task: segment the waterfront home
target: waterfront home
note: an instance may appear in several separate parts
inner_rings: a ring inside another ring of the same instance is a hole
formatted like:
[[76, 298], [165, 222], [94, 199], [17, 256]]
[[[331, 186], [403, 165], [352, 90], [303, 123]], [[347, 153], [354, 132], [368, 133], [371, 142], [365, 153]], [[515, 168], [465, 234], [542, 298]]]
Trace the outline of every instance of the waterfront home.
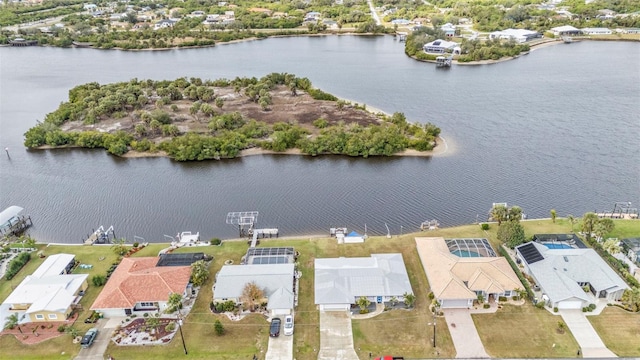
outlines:
[[530, 30], [522, 29], [507, 29], [505, 30], [490, 32], [489, 37], [491, 39], [498, 39], [513, 40], [519, 43], [523, 43], [542, 36], [539, 32]]
[[439, 237], [421, 237], [415, 238], [417, 250], [435, 299], [437, 300], [441, 308], [470, 308], [476, 300], [483, 299], [485, 303], [497, 301], [501, 297], [510, 297], [518, 295], [518, 290], [524, 288], [508, 262], [504, 257], [498, 257], [487, 239], [446, 239]]
[[[177, 293], [186, 297], [191, 295], [190, 277], [191, 273], [191, 261], [200, 258], [195, 255], [183, 265], [174, 265], [173, 261], [169, 266], [164, 257], [123, 258], [90, 308], [101, 313], [106, 317], [138, 315], [147, 312], [164, 312], [168, 307], [169, 294]], [[183, 256], [188, 254], [176, 254]]]
[[613, 34], [611, 30], [607, 28], [582, 28], [581, 30], [583, 34], [590, 35], [608, 35]]
[[154, 24], [154, 30], [169, 28], [173, 27], [177, 20], [171, 19], [163, 19]]
[[249, 283], [253, 283], [263, 291], [264, 297], [260, 302], [265, 302], [270, 316], [287, 315], [292, 314], [295, 304], [296, 299], [294, 286], [295, 282], [295, 265], [292, 263], [264, 263], [258, 262], [245, 265], [224, 265], [216, 276], [216, 280], [212, 288], [213, 294], [213, 302], [216, 303], [231, 301], [240, 305], [243, 301], [242, 296], [245, 288]]
[[74, 309], [78, 308], [81, 297], [88, 286], [87, 281], [88, 274], [68, 274], [75, 264], [75, 255], [69, 254], [56, 254], [48, 257], [33, 274], [26, 277], [11, 293], [2, 304], [7, 307], [9, 312], [17, 313], [21, 322], [35, 322], [64, 321], [71, 315]]
[[640, 265], [640, 238], [626, 238], [621, 240], [623, 250], [626, 252], [626, 256], [632, 261]]
[[459, 44], [455, 42], [447, 41], [440, 39], [431, 42], [424, 45], [423, 49], [426, 53], [433, 54], [440, 54], [447, 53], [460, 54], [460, 49]]
[[443, 25], [440, 28], [444, 33], [446, 37], [451, 37], [455, 36], [456, 31], [456, 27], [452, 24], [451, 23], [447, 23]]
[[373, 254], [369, 257], [333, 258], [315, 259], [314, 265], [315, 273], [315, 303], [321, 311], [330, 310], [349, 310], [360, 297], [365, 297], [372, 303], [386, 303], [394, 300], [400, 302], [404, 301], [404, 294], [414, 294], [411, 286], [402, 255], [398, 253], [390, 254]]
[[566, 26], [562, 26], [551, 28], [550, 30], [555, 36], [570, 35], [568, 36], [575, 35], [581, 35], [582, 31], [574, 27], [569, 25], [564, 25]]
[[539, 286], [542, 293], [542, 299], [549, 306], [560, 309], [580, 309], [595, 303], [599, 299], [614, 301], [620, 300], [623, 293], [628, 287], [622, 278], [591, 248], [578, 248], [533, 242], [529, 242], [515, 247], [517, 256], [523, 265], [526, 273], [530, 275]]

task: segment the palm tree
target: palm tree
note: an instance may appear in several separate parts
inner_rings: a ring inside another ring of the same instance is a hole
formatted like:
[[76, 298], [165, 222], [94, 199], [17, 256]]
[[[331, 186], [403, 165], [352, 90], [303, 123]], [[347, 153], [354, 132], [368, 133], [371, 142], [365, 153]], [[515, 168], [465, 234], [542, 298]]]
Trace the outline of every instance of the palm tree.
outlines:
[[508, 217], [508, 209], [503, 205], [497, 205], [492, 208], [490, 213], [491, 217], [494, 221], [497, 221], [499, 226], [501, 225], [501, 222], [506, 221]]
[[621, 252], [622, 248], [620, 245], [620, 243], [617, 238], [610, 238], [605, 241], [602, 245], [603, 249], [613, 255]]
[[179, 310], [182, 306], [182, 294], [176, 293], [170, 293], [169, 297], [167, 302], [168, 306], [167, 310], [174, 310], [172, 311]]
[[574, 216], [570, 214], [568, 216], [567, 214], [567, 219], [569, 222], [569, 224], [571, 228], [570, 230], [572, 234], [573, 232], [574, 225], [576, 221], [576, 220]]
[[22, 331], [19, 325], [19, 318], [17, 313], [14, 313], [9, 316], [5, 319], [7, 320], [4, 326], [4, 329], [12, 329], [16, 327], [17, 326], [21, 334], [22, 332]]
[[356, 302], [356, 306], [357, 304], [360, 308], [360, 313], [364, 313], [367, 312], [367, 308], [371, 303], [369, 299], [368, 301], [368, 298], [364, 296], [361, 296]]
[[582, 230], [585, 234], [588, 243], [589, 241], [590, 243], [592, 234], [599, 219], [596, 214], [592, 212], [588, 212], [583, 215], [583, 219]]

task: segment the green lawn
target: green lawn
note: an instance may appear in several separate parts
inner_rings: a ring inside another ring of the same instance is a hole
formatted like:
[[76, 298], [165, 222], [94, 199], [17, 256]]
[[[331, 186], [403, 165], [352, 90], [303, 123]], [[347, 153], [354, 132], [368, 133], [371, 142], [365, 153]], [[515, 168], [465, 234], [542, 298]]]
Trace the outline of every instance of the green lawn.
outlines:
[[[299, 305], [296, 311], [296, 332], [294, 336], [294, 357], [299, 360], [315, 360], [320, 346], [319, 331], [319, 315], [314, 302], [313, 263], [315, 258], [368, 256], [373, 253], [402, 252], [416, 298], [415, 309], [411, 311], [399, 310], [386, 312], [375, 318], [353, 321], [354, 344], [359, 356], [364, 359], [370, 352], [375, 355], [392, 354], [410, 357], [436, 357], [432, 344], [433, 328], [427, 325], [430, 320], [427, 280], [415, 248], [414, 236], [468, 237], [488, 237], [496, 247], [497, 224], [492, 223], [486, 233], [476, 224], [392, 237], [372, 237], [362, 244], [350, 244], [338, 245], [335, 239], [324, 238], [288, 239], [264, 239], [261, 246], [294, 246], [299, 253], [298, 268], [303, 274], [300, 283]], [[212, 293], [213, 278], [227, 259], [238, 265], [248, 246], [244, 241], [229, 241], [220, 246], [178, 249], [178, 252], [202, 251], [214, 256], [209, 278], [203, 286], [192, 311], [187, 318], [183, 330], [190, 358], [248, 359], [255, 354], [262, 360], [268, 344], [267, 321], [261, 316], [251, 316], [239, 322], [232, 322], [224, 316], [212, 314], [209, 309]], [[496, 357], [569, 357], [575, 354], [577, 344], [570, 333], [557, 334], [556, 329], [559, 318], [528, 304], [522, 307], [506, 306], [496, 314], [473, 316], [488, 353]], [[88, 273], [90, 286], [81, 303], [84, 309], [75, 325], [81, 333], [90, 327], [82, 322], [89, 314], [89, 308], [101, 289], [91, 286], [91, 276], [104, 273], [116, 257], [108, 246], [40, 246], [46, 255], [66, 252], [75, 254], [79, 262], [93, 265], [93, 269], [78, 269], [75, 273]], [[28, 347], [28, 354], [12, 335], [0, 337], [0, 358], [16, 358], [15, 354], [25, 354], [23, 358], [71, 358], [79, 352], [79, 346], [71, 344], [71, 336], [65, 336]], [[106, 351], [116, 358], [137, 359], [179, 357], [184, 356], [180, 337], [176, 336], [172, 342], [164, 346], [121, 347], [111, 344]], [[626, 356], [638, 356], [638, 348], [627, 344], [638, 335], [638, 316], [628, 335], [618, 337], [606, 334], [618, 331], [619, 321], [596, 317], [590, 319], [607, 344], [611, 343], [613, 351]], [[536, 233], [566, 233], [571, 230], [567, 219], [558, 218], [555, 224], [548, 220], [523, 221], [527, 237]], [[0, 280], [0, 299], [5, 299], [27, 274], [31, 274], [44, 260], [33, 258], [12, 281]], [[438, 319], [437, 350], [440, 357], [454, 357], [455, 351], [444, 319]], [[610, 236], [625, 237], [640, 235], [640, 221], [615, 221], [617, 227]], [[167, 244], [151, 244], [133, 256], [155, 256]], [[214, 334], [213, 323], [217, 318], [222, 321], [228, 333], [220, 337]], [[609, 308], [605, 315], [614, 310]], [[576, 223], [574, 230], [579, 231]]]
[[579, 347], [572, 334], [567, 329], [564, 334], [557, 333], [558, 322], [563, 320], [560, 316], [556, 316], [543, 309], [538, 309], [529, 303], [520, 306], [514, 305], [505, 305], [494, 314], [471, 314], [483, 344], [488, 354], [493, 357], [504, 358], [543, 358], [574, 357]]
[[640, 313], [630, 313], [615, 306], [611, 306], [604, 309], [600, 315], [594, 316], [586, 316], [607, 347], [618, 356], [625, 357], [640, 357]]

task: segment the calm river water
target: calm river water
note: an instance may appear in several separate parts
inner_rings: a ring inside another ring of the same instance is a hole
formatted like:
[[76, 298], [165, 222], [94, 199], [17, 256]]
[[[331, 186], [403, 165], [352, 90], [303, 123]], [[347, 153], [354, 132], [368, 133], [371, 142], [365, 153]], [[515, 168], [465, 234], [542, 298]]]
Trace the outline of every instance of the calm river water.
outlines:
[[[166, 241], [163, 234], [174, 235], [181, 231], [199, 231], [203, 237], [236, 238], [237, 228], [224, 223], [228, 211], [259, 211], [258, 227], [278, 227], [282, 236], [328, 232], [329, 227], [340, 226], [371, 234], [384, 234], [386, 222], [394, 234], [417, 230], [422, 221], [435, 218], [444, 226], [483, 221], [493, 201], [520, 205], [529, 217], [547, 217], [552, 207], [562, 216], [612, 208], [615, 201], [630, 201], [640, 208], [640, 43], [583, 42], [540, 49], [516, 60], [486, 66], [457, 66], [445, 71], [405, 58], [401, 44], [390, 37], [323, 37], [273, 39], [219, 46], [214, 48], [155, 52], [133, 52], [46, 48], [0, 48], [0, 146], [9, 148], [10, 158], [0, 152], [0, 209], [12, 205], [23, 206], [35, 221], [30, 234], [40, 241], [77, 243], [96, 227], [113, 225], [119, 238], [140, 236], [151, 242]], [[314, 85], [339, 96], [390, 112], [403, 111], [410, 120], [439, 124], [450, 149], [443, 155], [427, 158], [354, 159], [345, 157], [259, 156], [215, 162], [177, 163], [165, 158], [120, 159], [101, 151], [79, 150], [29, 151], [22, 146], [24, 132], [65, 100], [70, 87], [92, 81], [107, 83], [137, 78], [172, 79], [183, 76], [210, 79], [265, 75], [271, 72], [287, 72], [310, 78]]]

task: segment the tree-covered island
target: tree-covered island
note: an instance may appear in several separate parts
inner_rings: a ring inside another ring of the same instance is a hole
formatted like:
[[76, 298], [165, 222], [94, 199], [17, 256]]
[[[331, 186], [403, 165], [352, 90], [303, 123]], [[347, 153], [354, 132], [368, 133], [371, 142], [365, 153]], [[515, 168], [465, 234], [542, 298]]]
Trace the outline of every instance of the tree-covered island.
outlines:
[[338, 154], [353, 156], [389, 156], [411, 149], [422, 152], [434, 149], [440, 129], [432, 124], [409, 123], [401, 112], [390, 115], [368, 112], [365, 105], [352, 104], [313, 87], [309, 79], [283, 73], [272, 73], [260, 79], [254, 78], [217, 79], [213, 81], [196, 78], [181, 78], [171, 81], [138, 80], [102, 85], [94, 82], [78, 86], [69, 91], [69, 99], [25, 133], [25, 146], [30, 148], [63, 147], [103, 148], [112, 154], [121, 156], [132, 150], [148, 154], [164, 154], [179, 161], [232, 158], [240, 155], [242, 150], [258, 148], [266, 151], [283, 152], [292, 148], [309, 155]]

